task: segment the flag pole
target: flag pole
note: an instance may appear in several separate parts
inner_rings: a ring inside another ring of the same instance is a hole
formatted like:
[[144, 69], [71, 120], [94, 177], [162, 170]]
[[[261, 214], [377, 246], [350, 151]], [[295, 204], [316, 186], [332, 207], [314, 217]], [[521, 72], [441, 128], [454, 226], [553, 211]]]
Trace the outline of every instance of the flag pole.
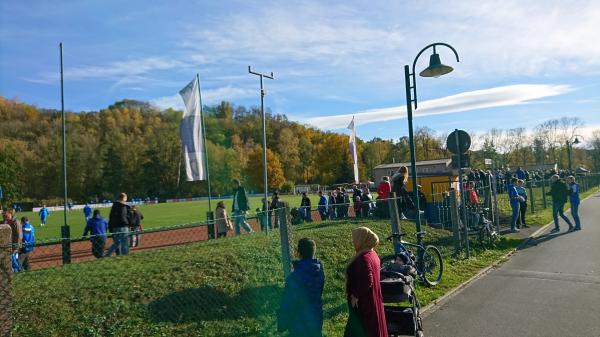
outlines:
[[[208, 185], [208, 195], [209, 213], [207, 214], [212, 214], [212, 207], [211, 202], [212, 196], [211, 191], [210, 174], [208, 162], [208, 156], [207, 147], [206, 134], [203, 111], [201, 95], [200, 86], [199, 74], [197, 72], [197, 82], [198, 86], [199, 102], [201, 118], [203, 138], [205, 164], [207, 181]], [[212, 220], [210, 215], [208, 220]]]

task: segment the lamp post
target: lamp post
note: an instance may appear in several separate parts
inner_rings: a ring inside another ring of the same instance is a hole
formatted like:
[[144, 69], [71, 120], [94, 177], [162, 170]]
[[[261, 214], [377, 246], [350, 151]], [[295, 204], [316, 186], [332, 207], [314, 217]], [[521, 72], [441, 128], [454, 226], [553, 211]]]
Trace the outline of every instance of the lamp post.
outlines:
[[575, 139], [573, 141], [567, 140], [566, 139], [566, 143], [568, 162], [568, 168], [570, 173], [572, 173], [572, 146], [575, 145], [579, 144], [582, 142], [578, 139], [583, 137], [579, 135], [574, 135]]
[[[411, 172], [413, 191], [415, 201], [416, 213], [416, 220], [417, 242], [422, 245], [423, 234], [421, 231], [421, 221], [419, 201], [417, 185], [417, 177], [416, 166], [415, 149], [412, 118], [413, 108], [412, 104], [414, 103], [414, 109], [417, 110], [417, 97], [415, 67], [418, 59], [428, 48], [433, 48], [433, 53], [430, 57], [430, 62], [428, 67], [418, 74], [423, 77], [438, 77], [446, 74], [452, 71], [452, 67], [442, 64], [439, 55], [436, 51], [436, 46], [444, 46], [452, 50], [456, 57], [457, 62], [459, 62], [459, 57], [455, 49], [447, 43], [434, 43], [427, 46], [420, 51], [415, 58], [412, 65], [412, 74], [408, 65], [404, 65], [405, 75], [406, 98], [409, 138], [409, 143], [411, 166]], [[412, 78], [412, 86], [411, 83], [411, 76]]]
[[260, 83], [261, 105], [262, 125], [263, 137], [262, 141], [263, 149], [263, 168], [264, 190], [264, 195], [265, 217], [267, 218], [267, 222], [265, 225], [265, 234], [266, 232], [268, 235], [270, 218], [268, 215], [269, 213], [268, 192], [267, 159], [266, 136], [266, 119], [264, 109], [264, 101], [265, 91], [263, 85], [263, 78], [274, 79], [274, 75], [272, 71], [269, 75], [260, 73], [252, 71], [251, 66], [248, 66], [248, 70], [250, 74], [256, 75], [260, 77]]

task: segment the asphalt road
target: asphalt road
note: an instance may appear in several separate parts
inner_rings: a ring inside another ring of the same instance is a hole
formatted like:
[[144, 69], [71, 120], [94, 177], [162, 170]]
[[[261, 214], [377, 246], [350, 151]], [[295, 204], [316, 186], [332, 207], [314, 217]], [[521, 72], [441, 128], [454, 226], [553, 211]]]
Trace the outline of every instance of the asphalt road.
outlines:
[[600, 194], [583, 201], [580, 207], [580, 215], [582, 222], [582, 231], [566, 232], [568, 226], [561, 220], [561, 232], [556, 234], [544, 233], [518, 252], [506, 263], [477, 280], [425, 317], [424, 326], [426, 337], [484, 337], [516, 336], [565, 337], [571, 336], [584, 337], [600, 337]]

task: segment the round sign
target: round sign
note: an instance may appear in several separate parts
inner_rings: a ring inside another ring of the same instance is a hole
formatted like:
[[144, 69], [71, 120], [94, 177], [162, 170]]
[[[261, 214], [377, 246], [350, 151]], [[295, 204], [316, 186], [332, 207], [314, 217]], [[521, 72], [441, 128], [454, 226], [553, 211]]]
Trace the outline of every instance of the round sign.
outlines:
[[[454, 130], [447, 138], [446, 146], [449, 152], [456, 154], [460, 153], [463, 154], [467, 152], [470, 147], [471, 143], [471, 139], [468, 133], [463, 130]], [[458, 144], [456, 137], [458, 133]]]

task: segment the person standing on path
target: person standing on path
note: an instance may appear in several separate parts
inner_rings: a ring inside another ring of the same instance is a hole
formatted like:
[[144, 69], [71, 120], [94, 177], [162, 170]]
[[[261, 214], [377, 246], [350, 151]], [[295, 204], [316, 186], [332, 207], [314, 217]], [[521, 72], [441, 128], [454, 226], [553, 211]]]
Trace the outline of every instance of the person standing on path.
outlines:
[[569, 184], [570, 196], [569, 198], [571, 207], [571, 213], [574, 220], [575, 224], [574, 230], [581, 230], [581, 224], [578, 212], [580, 201], [579, 190], [579, 186], [576, 182], [574, 176], [569, 176], [567, 179], [567, 183]]
[[109, 217], [108, 228], [113, 235], [113, 243], [104, 255], [106, 258], [114, 252], [118, 255], [127, 255], [129, 251], [128, 243], [129, 227], [131, 223], [132, 214], [131, 207], [126, 204], [127, 200], [127, 195], [124, 193], [120, 193], [118, 201], [114, 202], [111, 209]]
[[367, 227], [360, 227], [352, 230], [352, 239], [356, 254], [351, 260], [346, 270], [346, 292], [349, 311], [349, 316], [343, 336], [346, 337], [362, 336], [369, 337], [388, 337], [387, 327], [380, 285], [380, 260], [374, 249], [378, 245], [379, 241], [378, 236]]
[[93, 255], [97, 258], [102, 258], [103, 256], [106, 240], [106, 234], [108, 226], [107, 220], [101, 217], [100, 210], [97, 209], [93, 211], [93, 215], [87, 222], [83, 234], [84, 238], [90, 232], [90, 241], [92, 246], [91, 250]]
[[227, 232], [233, 228], [227, 214], [225, 206], [223, 201], [219, 201], [215, 210], [217, 229], [217, 238], [227, 237]]
[[551, 178], [551, 190], [546, 195], [551, 195], [553, 204], [553, 216], [555, 227], [552, 232], [559, 232], [560, 230], [558, 215], [568, 224], [570, 230], [572, 230], [574, 227], [571, 222], [564, 214], [564, 206], [567, 201], [569, 195], [569, 191], [567, 185], [561, 181], [559, 176], [555, 174]]
[[510, 205], [512, 210], [511, 227], [511, 232], [515, 233], [520, 231], [517, 228], [517, 223], [519, 222], [520, 214], [520, 209], [519, 196], [516, 187], [518, 180], [517, 178], [511, 178], [510, 183], [507, 187], [509, 200], [510, 200]]
[[517, 181], [517, 185], [516, 187], [519, 198], [519, 207], [520, 215], [519, 219], [520, 227], [522, 228], [526, 228], [530, 227], [526, 224], [526, 220], [527, 200], [528, 200], [527, 191], [524, 185], [524, 180], [520, 179]]
[[49, 214], [50, 213], [45, 204], [44, 204], [42, 208], [40, 209], [39, 213], [41, 224], [41, 226], [45, 226], [47, 221], [47, 218]]
[[233, 181], [235, 188], [233, 192], [233, 202], [232, 211], [235, 224], [235, 234], [240, 236], [241, 232], [240, 227], [241, 225], [248, 233], [252, 233], [253, 231], [251, 227], [246, 220], [246, 214], [249, 209], [249, 205], [248, 200], [245, 189], [241, 184], [239, 180], [235, 179]]

